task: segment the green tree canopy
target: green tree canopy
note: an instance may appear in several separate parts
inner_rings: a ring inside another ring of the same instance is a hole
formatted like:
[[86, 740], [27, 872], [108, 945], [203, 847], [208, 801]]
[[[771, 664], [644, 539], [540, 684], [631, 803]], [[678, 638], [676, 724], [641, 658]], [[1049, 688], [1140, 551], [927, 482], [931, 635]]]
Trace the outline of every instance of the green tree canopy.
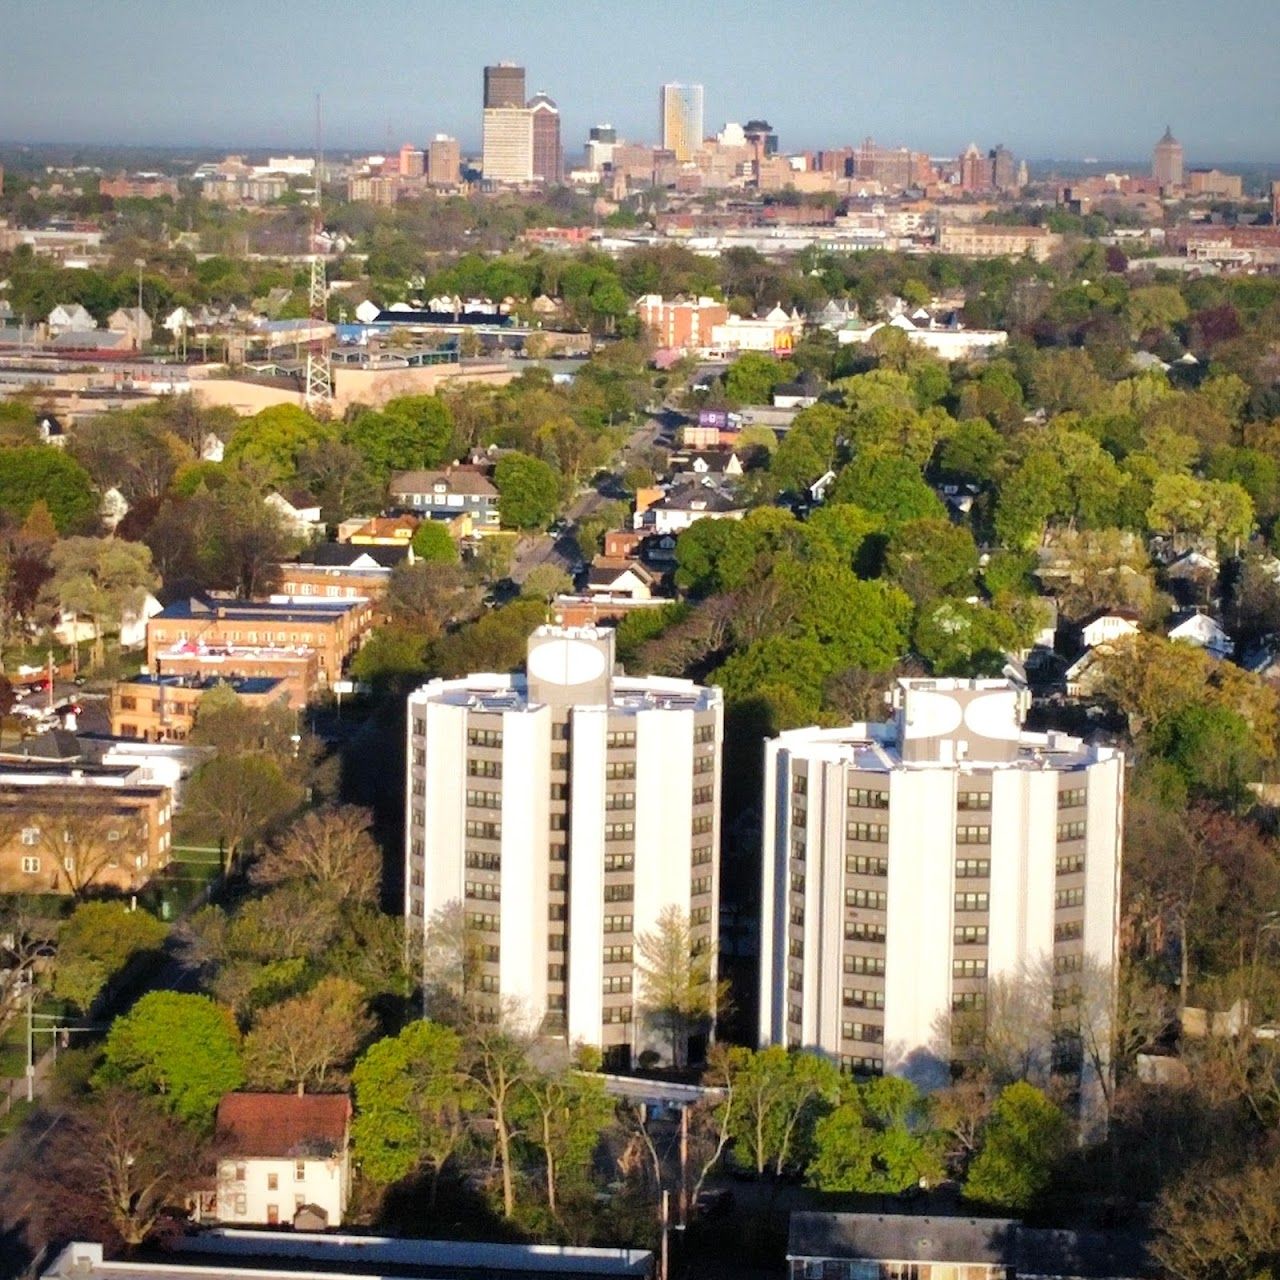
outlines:
[[514, 452], [502, 455], [495, 469], [495, 483], [499, 491], [499, 509], [503, 525], [508, 528], [532, 530], [546, 527], [554, 516], [560, 501], [560, 480], [554, 469], [543, 460], [524, 454]]
[[980, 1150], [970, 1166], [963, 1190], [964, 1198], [997, 1208], [1021, 1213], [1027, 1211], [1049, 1186], [1056, 1165], [1070, 1148], [1071, 1124], [1064, 1112], [1039, 1089], [1025, 1082], [1017, 1082], [1002, 1089], [983, 1135]]
[[97, 503], [89, 475], [81, 465], [58, 449], [42, 445], [4, 449], [0, 457], [0, 510], [20, 520], [25, 519], [38, 500], [45, 504], [59, 532], [63, 534], [91, 530], [97, 523]]
[[917, 465], [906, 458], [885, 451], [871, 451], [860, 454], [839, 473], [828, 499], [834, 503], [851, 503], [882, 517], [887, 525], [928, 518], [945, 519], [945, 507], [925, 481]]
[[145, 994], [130, 1011], [113, 1022], [105, 1043], [103, 1062], [96, 1078], [102, 1084], [122, 1084], [139, 1091], [158, 1095], [166, 1108], [190, 1123], [207, 1128], [221, 1096], [239, 1087], [245, 1077], [240, 1056], [240, 1036], [231, 1013], [206, 996], [161, 991]]
[[423, 521], [414, 532], [411, 545], [415, 558], [430, 562], [456, 564], [459, 560], [458, 548], [444, 523], [429, 519]]

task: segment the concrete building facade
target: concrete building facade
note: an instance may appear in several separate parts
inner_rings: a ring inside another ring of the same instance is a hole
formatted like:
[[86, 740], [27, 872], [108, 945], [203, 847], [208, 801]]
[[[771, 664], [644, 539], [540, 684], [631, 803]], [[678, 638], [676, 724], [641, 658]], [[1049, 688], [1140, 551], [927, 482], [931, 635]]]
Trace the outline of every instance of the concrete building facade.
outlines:
[[527, 103], [531, 115], [532, 145], [532, 166], [534, 179], [548, 185], [558, 184], [562, 180], [563, 166], [560, 113], [556, 104], [546, 93], [539, 92]]
[[616, 675], [613, 631], [543, 626], [529, 638], [526, 675], [482, 674], [426, 684], [409, 697], [405, 912], [410, 928], [427, 929], [435, 916], [461, 909], [479, 961], [473, 989], [479, 999], [512, 1008], [544, 1033], [600, 1046], [613, 1066], [627, 1067], [635, 1053], [650, 1047], [666, 1056], [667, 1035], [641, 1026], [637, 938], [656, 929], [662, 911], [672, 906], [687, 915], [696, 944], [714, 948], [717, 938], [720, 760], [723, 711], [720, 691], [684, 680]]
[[896, 689], [891, 722], [789, 731], [766, 743], [759, 1041], [822, 1050], [850, 1071], [903, 1073], [929, 1084], [947, 1079], [950, 1019], [960, 1012], [983, 1016], [989, 980], [1052, 973], [1055, 987], [1075, 981], [1086, 968], [1113, 975], [1116, 968], [1124, 761], [1121, 752], [1061, 735], [1023, 732], [1019, 694], [1002, 680], [902, 680]]
[[526, 99], [525, 78], [525, 67], [509, 62], [500, 62], [499, 64], [485, 66], [483, 73], [483, 105], [485, 109], [509, 107], [523, 107]]
[[1163, 189], [1181, 187], [1184, 179], [1184, 151], [1181, 143], [1176, 140], [1168, 126], [1164, 134], [1153, 149], [1152, 175]]
[[533, 111], [523, 106], [485, 107], [483, 115], [482, 154], [482, 174], [486, 181], [513, 184], [530, 183], [534, 177], [533, 148]]

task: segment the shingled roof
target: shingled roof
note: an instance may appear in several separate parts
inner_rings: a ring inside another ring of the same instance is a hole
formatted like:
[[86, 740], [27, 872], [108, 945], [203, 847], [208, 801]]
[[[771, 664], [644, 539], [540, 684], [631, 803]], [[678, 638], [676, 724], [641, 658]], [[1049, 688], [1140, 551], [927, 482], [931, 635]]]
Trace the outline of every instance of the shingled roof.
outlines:
[[323, 1094], [301, 1095], [244, 1092], [224, 1095], [218, 1106], [216, 1129], [229, 1154], [238, 1157], [325, 1157], [342, 1152], [345, 1147], [351, 1112], [350, 1099], [344, 1094]]

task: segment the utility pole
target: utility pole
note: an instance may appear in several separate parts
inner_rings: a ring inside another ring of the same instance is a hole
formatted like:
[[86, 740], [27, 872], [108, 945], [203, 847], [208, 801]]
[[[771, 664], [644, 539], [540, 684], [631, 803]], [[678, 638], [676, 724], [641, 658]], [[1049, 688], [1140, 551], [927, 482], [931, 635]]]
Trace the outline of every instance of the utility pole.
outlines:
[[26, 1073], [27, 1099], [28, 1103], [34, 1102], [34, 1079], [35, 1075], [34, 1052], [34, 1027], [33, 1006], [34, 978], [28, 971], [26, 992], [27, 1002], [27, 1052]]
[[670, 1275], [669, 1266], [670, 1208], [670, 1192], [664, 1189], [662, 1193], [661, 1206], [661, 1243], [659, 1269], [659, 1280], [669, 1280]]
[[680, 1178], [678, 1212], [681, 1227], [687, 1226], [689, 1214], [688, 1195], [688, 1118], [689, 1108], [687, 1104], [680, 1109]]

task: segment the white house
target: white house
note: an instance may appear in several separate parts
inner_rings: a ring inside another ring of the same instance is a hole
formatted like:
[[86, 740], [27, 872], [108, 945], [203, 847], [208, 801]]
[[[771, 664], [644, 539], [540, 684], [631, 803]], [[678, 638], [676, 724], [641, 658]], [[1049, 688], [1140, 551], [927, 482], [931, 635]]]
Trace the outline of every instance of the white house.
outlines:
[[376, 320], [383, 310], [375, 303], [367, 299], [356, 305], [355, 312], [355, 319], [362, 324], [369, 324]]
[[633, 528], [661, 534], [677, 534], [700, 519], [711, 518], [741, 520], [747, 509], [739, 500], [717, 487], [710, 478], [704, 477], [697, 481], [666, 493], [663, 497], [637, 512], [633, 518]]
[[352, 1106], [346, 1094], [283, 1095], [260, 1093], [232, 1093], [224, 1096], [218, 1106], [216, 1129], [221, 1152], [213, 1201], [202, 1203], [201, 1214], [211, 1214], [218, 1222], [237, 1225], [292, 1224], [300, 1210], [307, 1209], [309, 1217], [321, 1214], [328, 1227], [342, 1224], [350, 1189], [349, 1130]]
[[47, 324], [51, 335], [55, 337], [63, 333], [72, 332], [90, 332], [97, 328], [96, 322], [91, 314], [80, 304], [60, 304], [53, 307], [47, 319]]
[[45, 414], [38, 419], [37, 428], [42, 442], [57, 448], [64, 448], [67, 440], [65, 429], [57, 417], [51, 414]]
[[1085, 649], [1091, 649], [1101, 644], [1115, 641], [1123, 637], [1134, 635], [1140, 631], [1136, 615], [1126, 610], [1114, 610], [1095, 613], [1081, 628], [1081, 638]]
[[320, 505], [311, 500], [309, 496], [295, 495], [292, 500], [277, 491], [272, 491], [264, 498], [265, 503], [279, 513], [289, 533], [297, 538], [308, 539], [315, 533], [323, 528]]
[[1233, 642], [1222, 626], [1210, 615], [1197, 611], [1187, 611], [1177, 616], [1177, 620], [1168, 633], [1168, 639], [1188, 643], [1203, 649], [1215, 658], [1222, 659], [1229, 657], [1233, 649]]
[[637, 602], [651, 600], [653, 593], [654, 577], [639, 562], [598, 555], [591, 565], [587, 583], [587, 593], [593, 597], [603, 596], [612, 599], [626, 599]]

